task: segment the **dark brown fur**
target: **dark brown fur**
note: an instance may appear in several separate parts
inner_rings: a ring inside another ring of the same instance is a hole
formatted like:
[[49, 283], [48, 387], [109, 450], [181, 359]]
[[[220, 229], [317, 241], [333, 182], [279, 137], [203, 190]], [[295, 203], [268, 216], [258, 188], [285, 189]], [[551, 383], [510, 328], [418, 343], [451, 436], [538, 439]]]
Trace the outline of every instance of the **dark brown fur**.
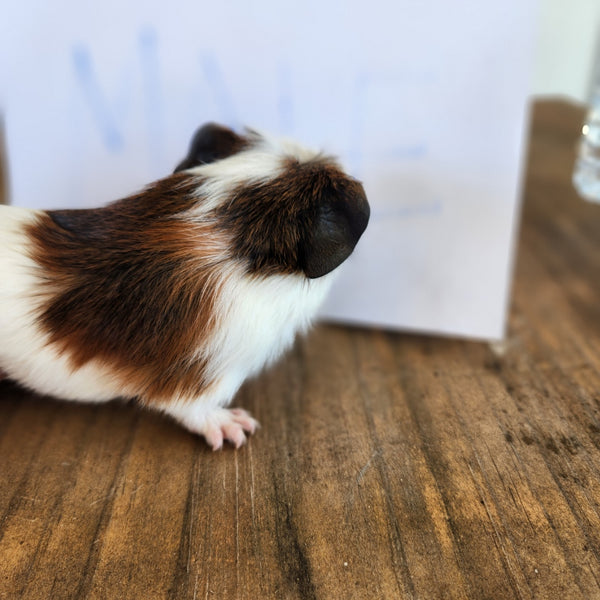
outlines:
[[103, 208], [91, 210], [49, 211], [28, 232], [33, 242], [32, 258], [43, 268], [44, 287], [39, 322], [59, 350], [67, 353], [75, 368], [95, 359], [108, 365], [136, 390], [142, 401], [154, 401], [175, 397], [181, 392], [200, 394], [207, 384], [202, 361], [189, 362], [215, 324], [214, 302], [218, 291], [209, 280], [219, 265], [208, 264], [202, 259], [214, 245], [224, 247], [223, 237], [206, 225], [197, 225], [172, 217], [194, 206], [191, 194], [199, 184], [198, 178], [182, 173], [158, 182], [142, 193]]
[[305, 270], [308, 254], [312, 251], [316, 234], [325, 216], [323, 209], [338, 209], [329, 205], [349, 203], [355, 198], [364, 199], [364, 192], [361, 184], [347, 176], [326, 158], [303, 163], [291, 159], [287, 161], [285, 171], [270, 182], [243, 186], [233, 192], [230, 201], [224, 204], [219, 212], [219, 226], [234, 233], [234, 254], [248, 261], [249, 272], [265, 274], [301, 272]]

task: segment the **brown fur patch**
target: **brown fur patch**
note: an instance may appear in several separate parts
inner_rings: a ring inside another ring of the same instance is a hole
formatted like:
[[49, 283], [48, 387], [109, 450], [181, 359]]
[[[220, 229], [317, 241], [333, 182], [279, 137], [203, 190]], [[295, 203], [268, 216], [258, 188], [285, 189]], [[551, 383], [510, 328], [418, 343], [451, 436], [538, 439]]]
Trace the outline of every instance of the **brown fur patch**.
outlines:
[[[322, 226], [323, 220], [331, 217], [332, 222], [343, 212], [349, 207], [354, 211], [352, 204], [357, 199], [368, 207], [362, 186], [359, 182], [350, 178], [328, 159], [324, 157], [302, 163], [294, 159], [288, 159], [283, 173], [269, 182], [240, 186], [224, 204], [219, 211], [220, 225], [233, 233], [235, 255], [249, 262], [249, 271], [263, 274], [299, 272], [306, 268], [307, 255], [311, 252], [315, 233]], [[322, 208], [327, 205], [325, 214]]]
[[193, 224], [177, 217], [198, 202], [191, 196], [200, 183], [197, 177], [181, 173], [158, 182], [141, 193], [99, 209], [85, 210], [49, 211], [27, 231], [33, 243], [32, 257], [42, 268], [42, 299], [39, 320], [51, 343], [69, 356], [75, 369], [91, 361], [99, 361], [114, 369], [126, 386], [145, 402], [158, 402], [184, 395], [199, 395], [209, 382], [205, 381], [205, 363], [196, 358], [196, 353], [216, 325], [214, 307], [218, 292], [216, 280], [220, 264], [207, 257], [223, 255], [227, 250], [225, 236], [207, 224]]

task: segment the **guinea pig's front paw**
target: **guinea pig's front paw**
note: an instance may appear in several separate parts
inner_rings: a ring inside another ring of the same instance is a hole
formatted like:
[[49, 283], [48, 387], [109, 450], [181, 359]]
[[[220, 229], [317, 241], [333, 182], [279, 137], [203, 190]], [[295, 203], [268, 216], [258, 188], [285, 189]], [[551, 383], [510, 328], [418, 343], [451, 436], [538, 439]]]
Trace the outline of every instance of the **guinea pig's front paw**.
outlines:
[[226, 440], [233, 444], [236, 448], [240, 448], [246, 441], [246, 437], [245, 432], [253, 434], [259, 426], [258, 421], [251, 417], [249, 413], [242, 409], [237, 408], [235, 409], [216, 409], [209, 414], [204, 425], [198, 432], [205, 437], [206, 441], [214, 451], [222, 448], [224, 440]]
[[189, 431], [203, 436], [214, 451], [222, 448], [224, 441], [230, 442], [237, 448], [241, 447], [246, 441], [246, 433], [252, 434], [259, 428], [259, 424], [247, 411], [237, 408], [230, 409], [222, 408], [215, 408], [208, 411], [199, 410], [192, 405], [188, 411], [178, 411], [178, 415], [174, 415]]

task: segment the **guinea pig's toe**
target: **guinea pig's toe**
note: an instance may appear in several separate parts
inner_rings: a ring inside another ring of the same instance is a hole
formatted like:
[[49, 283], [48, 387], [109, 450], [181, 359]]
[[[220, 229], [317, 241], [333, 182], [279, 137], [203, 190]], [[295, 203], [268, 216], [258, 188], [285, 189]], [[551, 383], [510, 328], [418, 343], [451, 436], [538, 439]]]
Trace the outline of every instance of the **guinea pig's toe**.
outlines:
[[211, 426], [206, 428], [202, 434], [204, 437], [208, 445], [215, 451], [222, 449], [224, 441], [224, 436], [221, 427], [217, 426]]
[[244, 410], [239, 408], [231, 409], [230, 408], [230, 412], [233, 416], [234, 421], [241, 426], [243, 430], [253, 435], [257, 429], [260, 428], [259, 422], [252, 417], [248, 412]]
[[232, 423], [223, 426], [223, 432], [225, 439], [233, 444], [236, 448], [240, 448], [246, 441], [246, 437], [243, 430], [242, 426], [237, 423]]

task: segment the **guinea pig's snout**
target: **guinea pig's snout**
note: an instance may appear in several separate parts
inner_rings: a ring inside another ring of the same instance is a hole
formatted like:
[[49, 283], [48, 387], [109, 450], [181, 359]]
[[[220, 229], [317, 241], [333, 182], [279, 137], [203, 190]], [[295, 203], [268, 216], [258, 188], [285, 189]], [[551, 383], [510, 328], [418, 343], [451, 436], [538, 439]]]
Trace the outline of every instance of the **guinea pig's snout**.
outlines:
[[368, 225], [370, 214], [370, 208], [362, 185], [357, 181], [349, 180], [347, 186], [328, 197], [322, 204], [316, 227], [305, 250], [303, 260], [303, 270], [308, 278], [318, 278], [334, 270], [348, 258]]

